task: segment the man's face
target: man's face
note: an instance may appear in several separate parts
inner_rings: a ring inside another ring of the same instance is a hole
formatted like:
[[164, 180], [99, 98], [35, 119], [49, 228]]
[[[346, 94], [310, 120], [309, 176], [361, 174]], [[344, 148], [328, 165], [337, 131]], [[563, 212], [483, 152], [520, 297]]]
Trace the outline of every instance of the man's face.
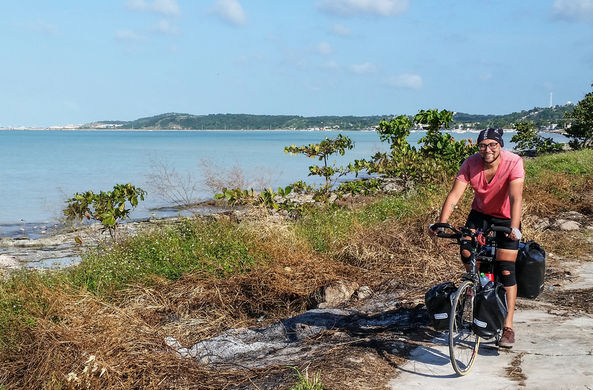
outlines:
[[500, 145], [497, 141], [490, 139], [486, 139], [481, 141], [478, 145], [480, 156], [484, 162], [488, 163], [492, 163], [499, 157], [500, 153]]

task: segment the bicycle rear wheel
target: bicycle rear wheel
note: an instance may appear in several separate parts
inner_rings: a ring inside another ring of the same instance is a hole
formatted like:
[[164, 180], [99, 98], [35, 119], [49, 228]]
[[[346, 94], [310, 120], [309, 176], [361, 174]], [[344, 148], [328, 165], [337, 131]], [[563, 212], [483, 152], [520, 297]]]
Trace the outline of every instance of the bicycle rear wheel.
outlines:
[[472, 331], [474, 296], [473, 282], [469, 281], [464, 281], [456, 291], [449, 320], [449, 352], [452, 366], [456, 373], [460, 375], [464, 375], [468, 373], [474, 364], [478, 351], [481, 338]]

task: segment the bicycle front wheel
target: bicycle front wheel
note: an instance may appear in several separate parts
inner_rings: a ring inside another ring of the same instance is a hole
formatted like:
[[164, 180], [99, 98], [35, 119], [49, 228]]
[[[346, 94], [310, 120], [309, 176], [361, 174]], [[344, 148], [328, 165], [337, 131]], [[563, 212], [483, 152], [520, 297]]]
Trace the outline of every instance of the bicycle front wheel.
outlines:
[[464, 375], [468, 373], [474, 364], [478, 351], [481, 338], [472, 331], [474, 300], [475, 292], [472, 281], [464, 281], [455, 293], [455, 297], [453, 302], [449, 320], [449, 350], [452, 367], [458, 375]]

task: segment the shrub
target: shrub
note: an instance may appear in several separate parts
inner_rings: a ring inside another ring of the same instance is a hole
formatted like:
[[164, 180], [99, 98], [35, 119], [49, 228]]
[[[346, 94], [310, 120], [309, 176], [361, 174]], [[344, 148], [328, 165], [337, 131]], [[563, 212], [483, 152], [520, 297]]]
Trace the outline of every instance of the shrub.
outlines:
[[524, 121], [522, 122], [517, 122], [514, 126], [517, 132], [511, 139], [511, 142], [516, 143], [515, 148], [522, 152], [533, 152], [540, 154], [562, 151], [562, 144], [556, 143], [553, 139], [540, 136], [533, 122]]
[[573, 149], [593, 148], [593, 92], [590, 92], [577, 104], [573, 111], [566, 114], [565, 117], [570, 120], [570, 124], [566, 129], [567, 136], [571, 137], [569, 144]]
[[322, 190], [326, 195], [331, 189], [338, 178], [348, 173], [350, 171], [342, 167], [338, 167], [334, 164], [328, 166], [328, 157], [336, 153], [344, 156], [346, 149], [352, 149], [354, 145], [350, 138], [344, 136], [340, 134], [334, 139], [326, 138], [318, 144], [313, 144], [298, 146], [292, 145], [284, 148], [284, 153], [295, 154], [303, 154], [311, 158], [316, 158], [320, 161], [323, 161], [323, 166], [313, 165], [309, 167], [309, 176], [313, 175], [325, 178], [325, 184]]
[[128, 202], [134, 209], [138, 204], [139, 199], [144, 200], [145, 191], [128, 183], [124, 185], [121, 184], [115, 185], [112, 191], [96, 193], [92, 191], [88, 191], [84, 193], [77, 193], [71, 198], [67, 200], [68, 205], [64, 210], [64, 214], [68, 220], [83, 220], [84, 218], [96, 220], [102, 223], [104, 230], [108, 230], [113, 239], [115, 236], [116, 228], [119, 222], [128, 218], [132, 208], [125, 208]]
[[[364, 170], [371, 174], [378, 174], [390, 177], [398, 177], [406, 181], [410, 179], [421, 182], [432, 182], [441, 180], [444, 176], [455, 173], [464, 159], [477, 152], [477, 146], [470, 141], [463, 140], [457, 141], [449, 134], [441, 134], [441, 128], [448, 128], [452, 120], [452, 115], [451, 111], [434, 109], [435, 110], [420, 110], [413, 120], [403, 115], [394, 118], [389, 122], [384, 120], [380, 122], [377, 130], [381, 141], [388, 141], [390, 145], [390, 153], [378, 153], [373, 156], [371, 161], [357, 160], [349, 166], [352, 171], [357, 173]], [[427, 128], [427, 135], [418, 141], [421, 146], [418, 150], [406, 141], [411, 129], [415, 124]]]

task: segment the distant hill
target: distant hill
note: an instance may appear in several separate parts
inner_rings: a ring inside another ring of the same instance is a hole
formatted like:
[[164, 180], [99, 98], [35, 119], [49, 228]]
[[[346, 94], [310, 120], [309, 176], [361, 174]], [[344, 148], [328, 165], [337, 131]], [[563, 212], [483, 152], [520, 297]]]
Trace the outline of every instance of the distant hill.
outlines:
[[547, 108], [534, 108], [530, 110], [501, 115], [475, 115], [463, 113], [454, 113], [454, 120], [456, 124], [462, 124], [466, 127], [482, 128], [495, 127], [511, 128], [514, 123], [521, 121], [532, 121], [538, 128], [549, 127], [555, 124], [561, 127], [565, 123], [564, 114], [575, 109], [573, 104], [558, 106]]
[[174, 130], [187, 129], [202, 129], [206, 130], [219, 129], [239, 130], [268, 129], [302, 129], [315, 128], [360, 129], [372, 127], [378, 124], [383, 117], [379, 116], [360, 117], [350, 116], [331, 116], [309, 117], [282, 115], [221, 114], [197, 115], [174, 113], [167, 113], [151, 117], [141, 118], [124, 124], [125, 127], [133, 129], [170, 129]]
[[[292, 115], [261, 115], [239, 114], [221, 114], [195, 115], [183, 113], [167, 113], [130, 121], [103, 121], [85, 124], [85, 128], [116, 128], [139, 129], [178, 130], [251, 130], [276, 129], [316, 129], [355, 130], [375, 128], [382, 119], [390, 120], [394, 115], [370, 116], [327, 116], [307, 117]], [[501, 115], [478, 115], [462, 113], [454, 113], [454, 127], [481, 129], [489, 127], [501, 127], [510, 128], [515, 122], [527, 120], [532, 121], [540, 128], [556, 125], [562, 126], [564, 113], [573, 109], [574, 105], [566, 105], [547, 108], [534, 108], [530, 110]]]

